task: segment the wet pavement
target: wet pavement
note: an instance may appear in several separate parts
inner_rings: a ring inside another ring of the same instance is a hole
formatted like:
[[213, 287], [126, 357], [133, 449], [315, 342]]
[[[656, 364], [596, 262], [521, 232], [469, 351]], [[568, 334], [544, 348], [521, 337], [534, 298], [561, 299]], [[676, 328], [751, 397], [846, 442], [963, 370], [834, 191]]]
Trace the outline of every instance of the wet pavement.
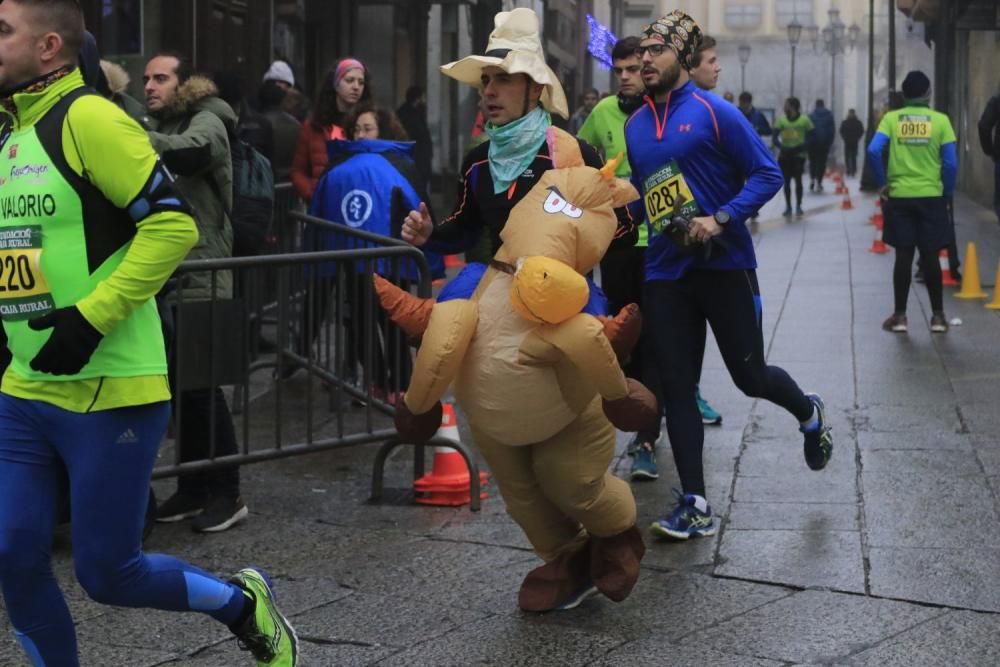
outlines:
[[[539, 563], [493, 493], [480, 512], [414, 506], [408, 483], [410, 452], [400, 449], [390, 462], [384, 501], [368, 503], [373, 445], [248, 466], [243, 472], [243, 494], [252, 511], [249, 521], [222, 535], [194, 535], [185, 525], [159, 525], [146, 547], [169, 552], [223, 575], [254, 563], [272, 573], [281, 603], [301, 635], [303, 664], [314, 665], [857, 665], [994, 665], [1000, 662], [1000, 357], [1000, 311], [984, 310], [982, 301], [960, 301], [946, 288], [946, 314], [963, 321], [946, 335], [931, 335], [926, 291], [916, 284], [910, 297], [908, 335], [883, 333], [879, 325], [892, 310], [892, 255], [871, 254], [873, 199], [853, 194], [854, 210], [840, 210], [840, 196], [806, 194], [807, 217], [787, 222], [779, 216], [784, 202], [769, 203], [756, 227], [768, 362], [784, 367], [804, 389], [823, 394], [836, 439], [834, 457], [825, 471], [812, 473], [804, 464], [795, 419], [769, 403], [747, 399], [733, 387], [710, 336], [701, 392], [725, 417], [721, 426], [706, 428], [705, 455], [708, 498], [722, 527], [716, 536], [686, 543], [650, 541], [641, 578], [632, 597], [620, 605], [594, 598], [573, 611], [537, 616], [516, 610], [516, 592], [522, 576]], [[56, 544], [56, 568], [76, 618], [82, 664], [144, 666], [179, 664], [202, 667], [251, 664], [224, 628], [199, 615], [107, 608], [89, 601], [76, 584], [64, 534]], [[976, 241], [983, 285], [991, 296], [1000, 248], [1000, 227], [991, 213], [962, 200], [956, 204], [959, 244]], [[634, 484], [642, 527], [666, 509], [677, 481], [667, 443], [660, 442], [660, 480]], [[0, 643], [0, 665], [25, 664], [9, 632]], [[623, 433], [614, 470], [625, 477], [629, 466]], [[170, 494], [172, 482], [156, 482], [161, 499]], [[298, 375], [286, 383], [290, 391], [306, 381]], [[263, 426], [252, 437], [269, 438]]]

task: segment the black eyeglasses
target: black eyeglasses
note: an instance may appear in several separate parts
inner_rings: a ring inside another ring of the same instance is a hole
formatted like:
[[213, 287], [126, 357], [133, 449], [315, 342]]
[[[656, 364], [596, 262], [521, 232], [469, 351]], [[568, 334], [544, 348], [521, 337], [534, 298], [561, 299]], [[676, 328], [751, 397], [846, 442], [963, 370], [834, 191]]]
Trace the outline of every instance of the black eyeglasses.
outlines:
[[653, 58], [661, 55], [667, 47], [665, 44], [658, 43], [645, 46], [636, 47], [634, 51], [635, 56], [641, 59], [647, 50]]

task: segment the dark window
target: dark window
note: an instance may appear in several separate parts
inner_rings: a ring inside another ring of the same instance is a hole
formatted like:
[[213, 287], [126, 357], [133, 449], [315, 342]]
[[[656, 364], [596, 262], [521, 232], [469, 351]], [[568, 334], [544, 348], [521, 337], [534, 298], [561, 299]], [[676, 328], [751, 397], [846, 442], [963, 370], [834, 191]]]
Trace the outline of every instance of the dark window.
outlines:
[[101, 0], [101, 19], [100, 32], [103, 51], [105, 55], [119, 55], [142, 54], [142, 17], [141, 0]]

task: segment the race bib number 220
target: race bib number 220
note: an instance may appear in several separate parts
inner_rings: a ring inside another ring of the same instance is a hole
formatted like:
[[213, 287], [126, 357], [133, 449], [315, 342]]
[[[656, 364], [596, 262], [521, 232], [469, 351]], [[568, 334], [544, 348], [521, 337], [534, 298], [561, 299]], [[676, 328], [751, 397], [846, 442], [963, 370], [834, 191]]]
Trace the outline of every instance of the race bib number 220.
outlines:
[[35, 225], [7, 227], [0, 229], [0, 319], [7, 321], [19, 321], [31, 319], [49, 312], [55, 308], [54, 302], [40, 265], [42, 250], [42, 237], [41, 226]]

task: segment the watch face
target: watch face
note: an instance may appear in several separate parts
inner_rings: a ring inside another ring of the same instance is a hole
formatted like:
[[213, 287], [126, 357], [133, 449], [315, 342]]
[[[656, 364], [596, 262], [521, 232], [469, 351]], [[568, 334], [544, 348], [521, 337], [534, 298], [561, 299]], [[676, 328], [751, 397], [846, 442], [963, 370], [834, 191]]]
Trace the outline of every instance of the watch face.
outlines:
[[715, 213], [714, 216], [716, 222], [722, 225], [728, 224], [730, 220], [730, 217], [728, 213], [720, 210]]

